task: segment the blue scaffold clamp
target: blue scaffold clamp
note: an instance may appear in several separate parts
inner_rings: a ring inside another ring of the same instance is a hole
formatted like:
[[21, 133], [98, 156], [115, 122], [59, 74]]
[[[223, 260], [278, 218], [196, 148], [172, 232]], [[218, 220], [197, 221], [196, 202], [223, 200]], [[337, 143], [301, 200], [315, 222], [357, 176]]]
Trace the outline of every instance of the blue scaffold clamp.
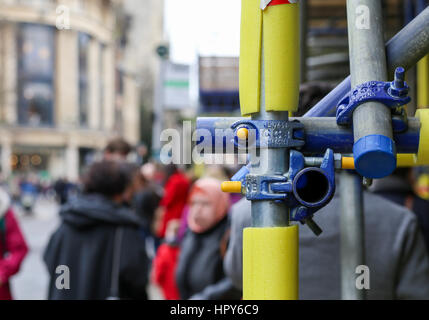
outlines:
[[405, 80], [405, 71], [403, 67], [398, 67], [395, 72], [395, 80], [391, 82], [373, 81], [367, 82], [359, 85], [355, 88], [340, 101], [337, 108], [336, 116], [337, 124], [340, 125], [350, 125], [352, 122], [353, 113], [356, 108], [362, 104], [371, 101], [380, 102], [392, 110], [392, 124], [394, 132], [402, 132], [407, 130], [407, 119], [405, 110], [401, 107], [409, 103], [412, 99], [408, 96], [409, 88]]
[[258, 175], [249, 173], [249, 166], [243, 167], [232, 179], [232, 181], [242, 181], [245, 185], [245, 192], [247, 200], [256, 201], [285, 201], [290, 209], [290, 220], [300, 222], [308, 225], [313, 232], [317, 235], [321, 233], [320, 229], [312, 219], [314, 214], [320, 209], [328, 204], [332, 198], [335, 192], [335, 165], [334, 154], [332, 150], [328, 149], [325, 154], [320, 167], [306, 167], [304, 155], [296, 150], [290, 150], [290, 160], [289, 171], [283, 175]]

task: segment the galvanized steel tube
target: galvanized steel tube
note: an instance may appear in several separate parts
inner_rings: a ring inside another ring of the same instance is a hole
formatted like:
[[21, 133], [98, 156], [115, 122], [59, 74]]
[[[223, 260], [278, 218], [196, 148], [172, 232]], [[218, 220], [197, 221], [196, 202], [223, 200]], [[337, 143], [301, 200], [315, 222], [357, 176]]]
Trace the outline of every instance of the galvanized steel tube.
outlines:
[[[412, 67], [429, 52], [429, 6], [408, 24], [386, 44], [387, 67], [389, 79], [393, 79], [393, 75], [396, 67], [401, 66], [406, 70]], [[351, 90], [350, 76], [344, 80], [324, 98], [305, 114], [305, 117], [321, 117], [334, 116], [338, 102]]]

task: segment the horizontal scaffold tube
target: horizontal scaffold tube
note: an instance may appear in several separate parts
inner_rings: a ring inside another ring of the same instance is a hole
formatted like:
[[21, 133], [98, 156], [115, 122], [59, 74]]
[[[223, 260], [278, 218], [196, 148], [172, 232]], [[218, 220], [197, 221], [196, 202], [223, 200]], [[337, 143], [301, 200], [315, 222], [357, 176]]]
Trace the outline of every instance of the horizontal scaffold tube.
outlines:
[[[297, 120], [304, 125], [305, 139], [305, 145], [299, 150], [306, 154], [323, 154], [328, 147], [337, 153], [350, 154], [353, 152], [354, 137], [352, 129], [347, 127], [338, 126], [334, 117], [309, 118], [290, 118], [290, 121]], [[233, 118], [221, 118], [203, 117], [197, 119], [197, 134], [199, 137], [197, 144], [200, 148], [205, 148], [205, 152], [210, 153], [209, 149], [216, 153], [223, 153], [231, 148], [234, 143], [231, 127], [236, 122], [250, 119], [237, 117]], [[421, 124], [419, 118], [408, 118], [408, 129], [405, 133], [394, 134], [394, 138], [398, 153], [417, 153], [419, 145]]]

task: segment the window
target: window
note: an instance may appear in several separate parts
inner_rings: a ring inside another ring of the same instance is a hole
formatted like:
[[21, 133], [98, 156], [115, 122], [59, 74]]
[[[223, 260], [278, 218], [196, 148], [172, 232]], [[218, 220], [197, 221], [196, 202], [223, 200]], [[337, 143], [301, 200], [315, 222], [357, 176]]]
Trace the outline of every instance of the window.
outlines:
[[20, 125], [39, 126], [52, 126], [54, 117], [54, 89], [55, 53], [54, 49], [55, 37], [55, 31], [53, 27], [34, 24], [24, 23], [19, 25], [18, 32], [18, 121]]
[[79, 119], [81, 127], [87, 127], [88, 125], [89, 96], [89, 49], [91, 37], [87, 34], [83, 33], [78, 33], [79, 67]]

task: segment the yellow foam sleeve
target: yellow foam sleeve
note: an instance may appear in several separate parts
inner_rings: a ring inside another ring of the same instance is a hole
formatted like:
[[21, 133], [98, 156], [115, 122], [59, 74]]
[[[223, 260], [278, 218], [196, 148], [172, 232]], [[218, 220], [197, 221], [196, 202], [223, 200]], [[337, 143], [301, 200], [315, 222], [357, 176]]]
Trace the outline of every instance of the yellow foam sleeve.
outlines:
[[298, 225], [288, 227], [264, 228], [248, 228], [244, 230], [243, 241], [243, 300], [298, 300]]
[[267, 111], [285, 111], [294, 112], [298, 110], [300, 75], [300, 44], [299, 17], [299, 3], [268, 6], [263, 13], [263, 40], [265, 71], [265, 103]]
[[419, 147], [417, 155], [417, 161], [418, 165], [429, 165], [429, 109], [421, 109], [416, 111], [416, 117], [420, 119], [421, 124], [419, 144]]
[[418, 108], [429, 108], [429, 54], [422, 59], [418, 62], [417, 67], [417, 104]]
[[260, 92], [261, 70], [261, 57], [262, 35], [262, 12], [260, 8], [260, 0], [242, 0], [241, 28], [240, 49], [239, 72], [239, 82], [240, 102], [241, 112], [243, 116], [249, 115], [253, 113], [258, 113], [260, 108]]
[[260, 0], [242, 0], [241, 33], [240, 48], [239, 83], [241, 114], [244, 116], [260, 112], [261, 86], [261, 74], [262, 52], [264, 52], [265, 86], [265, 101], [266, 111], [285, 111], [294, 112], [298, 109], [300, 77], [299, 14], [299, 3], [268, 6], [263, 12], [260, 8]]
[[417, 165], [417, 155], [415, 154], [397, 154], [397, 167], [413, 167]]

